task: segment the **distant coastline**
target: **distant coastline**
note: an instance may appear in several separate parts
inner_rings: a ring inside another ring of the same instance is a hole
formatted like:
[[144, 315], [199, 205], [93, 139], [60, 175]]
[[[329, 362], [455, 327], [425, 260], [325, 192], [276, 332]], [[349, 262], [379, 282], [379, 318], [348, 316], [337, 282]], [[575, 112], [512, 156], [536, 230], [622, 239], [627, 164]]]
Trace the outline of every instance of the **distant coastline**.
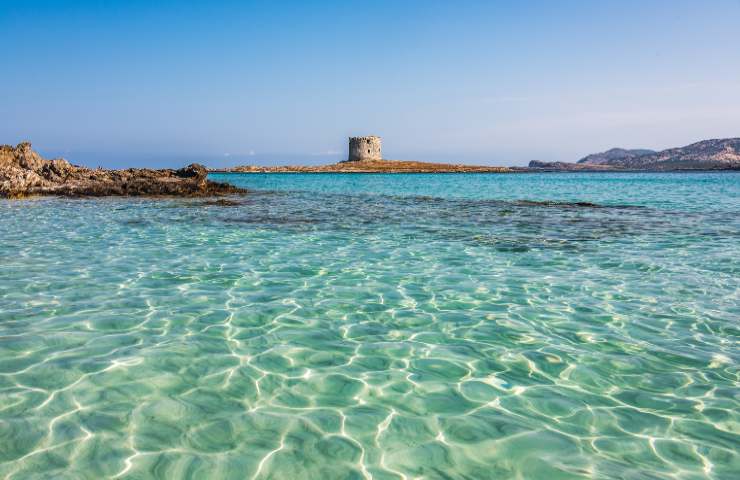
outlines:
[[9, 145], [0, 146], [0, 197], [23, 197], [33, 195], [85, 196], [174, 196], [178, 197], [213, 196], [246, 192], [227, 183], [213, 182], [207, 178], [208, 173], [388, 173], [396, 174], [427, 173], [494, 173], [498, 174], [564, 172], [699, 172], [740, 171], [740, 138], [702, 140], [687, 146], [660, 151], [615, 149], [587, 156], [574, 163], [533, 161], [526, 167], [508, 167], [427, 162], [374, 158], [348, 161], [316, 166], [266, 166], [244, 165], [230, 168], [210, 169], [198, 164], [192, 164], [179, 170], [165, 169], [128, 169], [116, 170], [94, 169], [73, 165], [63, 159], [46, 160], [33, 150], [30, 143], [24, 142], [14, 147]]

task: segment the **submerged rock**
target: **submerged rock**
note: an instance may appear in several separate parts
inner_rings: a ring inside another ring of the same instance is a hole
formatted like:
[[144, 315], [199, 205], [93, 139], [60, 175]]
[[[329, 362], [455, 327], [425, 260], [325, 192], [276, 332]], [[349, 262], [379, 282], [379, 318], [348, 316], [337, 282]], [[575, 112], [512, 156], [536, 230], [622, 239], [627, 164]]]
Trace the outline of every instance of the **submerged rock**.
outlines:
[[33, 150], [30, 143], [24, 142], [15, 147], [8, 145], [0, 146], [0, 197], [20, 197], [32, 195], [93, 196], [182, 196], [186, 197], [211, 196], [245, 192], [244, 190], [227, 184], [207, 180], [208, 171], [203, 165], [192, 164], [178, 170], [166, 169], [137, 169], [113, 170], [94, 169], [73, 165], [63, 159], [46, 160]]

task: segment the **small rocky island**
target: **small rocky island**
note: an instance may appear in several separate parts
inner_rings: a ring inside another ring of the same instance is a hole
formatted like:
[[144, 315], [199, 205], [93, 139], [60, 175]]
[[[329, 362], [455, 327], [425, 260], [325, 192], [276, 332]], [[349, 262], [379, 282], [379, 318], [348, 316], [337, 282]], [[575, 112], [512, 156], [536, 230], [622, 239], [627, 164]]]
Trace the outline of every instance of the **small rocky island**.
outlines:
[[224, 169], [211, 170], [212, 172], [227, 173], [507, 173], [527, 171], [526, 168], [471, 165], [421, 162], [417, 161], [389, 160], [363, 160], [361, 161], [344, 161], [333, 164], [313, 166], [292, 165], [280, 166], [267, 166], [245, 165]]
[[434, 163], [417, 161], [389, 160], [382, 158], [382, 142], [381, 137], [374, 135], [357, 137], [349, 137], [348, 159], [334, 164], [314, 166], [262, 166], [246, 165], [214, 171], [220, 172], [249, 173], [285, 173], [289, 172], [298, 173], [510, 173], [521, 169], [493, 166]]
[[24, 142], [16, 146], [4, 145], [0, 146], [0, 197], [14, 198], [38, 195], [55, 195], [75, 197], [98, 196], [165, 196], [194, 197], [213, 196], [245, 192], [244, 190], [225, 183], [212, 182], [207, 179], [208, 170], [203, 165], [193, 164], [177, 170], [169, 169], [134, 169], [116, 170], [94, 169], [73, 165], [63, 159], [46, 160], [33, 150], [30, 143]]

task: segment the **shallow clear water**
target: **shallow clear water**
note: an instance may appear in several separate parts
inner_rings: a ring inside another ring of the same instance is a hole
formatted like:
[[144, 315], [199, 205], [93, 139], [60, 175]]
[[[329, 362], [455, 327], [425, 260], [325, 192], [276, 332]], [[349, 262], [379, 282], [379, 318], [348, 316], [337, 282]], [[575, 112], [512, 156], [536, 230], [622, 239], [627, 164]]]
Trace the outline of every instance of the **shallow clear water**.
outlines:
[[388, 175], [213, 175], [256, 191], [235, 201], [121, 199], [0, 201], [0, 478], [322, 478], [326, 479], [499, 478], [731, 479], [740, 473], [740, 174]]

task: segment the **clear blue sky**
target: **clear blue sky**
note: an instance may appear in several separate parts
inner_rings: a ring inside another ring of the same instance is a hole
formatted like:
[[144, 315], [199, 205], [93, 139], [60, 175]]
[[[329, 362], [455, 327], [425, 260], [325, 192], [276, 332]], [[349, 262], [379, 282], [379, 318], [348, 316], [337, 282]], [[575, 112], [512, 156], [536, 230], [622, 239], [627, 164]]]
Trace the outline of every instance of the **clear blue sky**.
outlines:
[[512, 165], [533, 159], [570, 161], [614, 146], [664, 148], [708, 138], [740, 136], [740, 0], [696, 1], [380, 1], [376, 2], [334, 1], [72, 1], [0, 0], [0, 144], [29, 139], [43, 154], [63, 156], [76, 163], [117, 167], [131, 165], [171, 166], [197, 159], [214, 166], [242, 163], [321, 163], [345, 156], [347, 135], [374, 134], [383, 136], [385, 157]]

